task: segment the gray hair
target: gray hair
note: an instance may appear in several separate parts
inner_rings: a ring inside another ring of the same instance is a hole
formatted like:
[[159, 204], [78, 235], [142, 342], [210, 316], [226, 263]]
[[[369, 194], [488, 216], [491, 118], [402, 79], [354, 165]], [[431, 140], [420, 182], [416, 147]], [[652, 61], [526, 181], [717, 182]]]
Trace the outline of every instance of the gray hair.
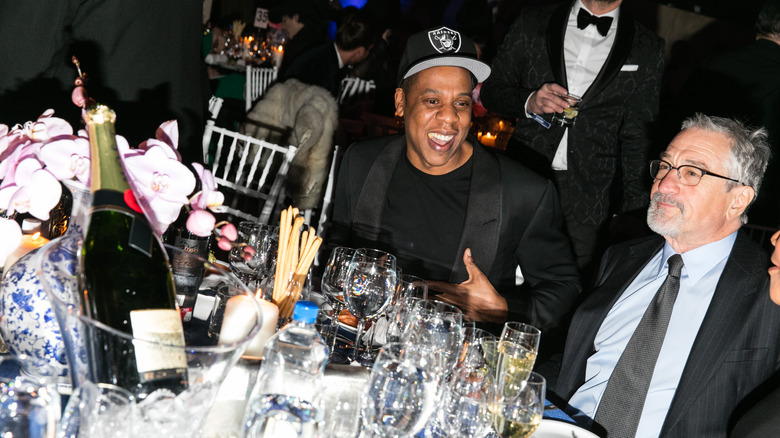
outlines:
[[[705, 115], [697, 113], [691, 117], [685, 120], [682, 125], [682, 130], [694, 128], [705, 131], [724, 134], [731, 139], [730, 150], [730, 156], [725, 160], [724, 165], [727, 175], [754, 189], [755, 195], [753, 201], [757, 198], [764, 173], [771, 155], [771, 149], [767, 140], [768, 134], [765, 128], [754, 129], [747, 126], [740, 121], [732, 119]], [[734, 182], [728, 182], [727, 191], [738, 185]], [[747, 216], [744, 212], [741, 219], [743, 223], [747, 223]]]

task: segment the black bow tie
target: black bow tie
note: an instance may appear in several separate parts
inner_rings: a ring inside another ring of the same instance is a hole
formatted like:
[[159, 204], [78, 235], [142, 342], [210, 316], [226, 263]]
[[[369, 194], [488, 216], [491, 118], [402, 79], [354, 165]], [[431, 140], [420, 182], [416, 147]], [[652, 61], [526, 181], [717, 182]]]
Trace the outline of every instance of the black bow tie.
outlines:
[[598, 31], [602, 36], [606, 36], [609, 29], [611, 25], [613, 18], [611, 17], [598, 17], [591, 14], [581, 7], [577, 19], [577, 25], [579, 29], [585, 29], [588, 25], [592, 24], [596, 25]]

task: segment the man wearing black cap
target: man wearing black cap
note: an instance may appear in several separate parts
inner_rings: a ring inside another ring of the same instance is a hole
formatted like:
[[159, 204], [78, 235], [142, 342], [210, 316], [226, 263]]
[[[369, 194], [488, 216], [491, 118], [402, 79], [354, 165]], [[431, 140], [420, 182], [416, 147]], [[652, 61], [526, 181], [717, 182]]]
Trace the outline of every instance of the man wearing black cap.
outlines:
[[[329, 244], [379, 248], [395, 254], [403, 271], [429, 280], [429, 288], [443, 293], [437, 298], [456, 305], [476, 321], [502, 323], [508, 319], [519, 320], [544, 328], [552, 326], [568, 309], [580, 291], [579, 282], [567, 240], [562, 230], [562, 217], [553, 184], [519, 164], [490, 152], [468, 135], [471, 119], [472, 89], [490, 74], [489, 67], [476, 59], [476, 51], [473, 41], [443, 26], [409, 37], [399, 68], [399, 85], [395, 93], [396, 113], [404, 118], [405, 134], [351, 145], [343, 158], [337, 183], [334, 212]], [[525, 280], [521, 286], [515, 286], [518, 265]]]

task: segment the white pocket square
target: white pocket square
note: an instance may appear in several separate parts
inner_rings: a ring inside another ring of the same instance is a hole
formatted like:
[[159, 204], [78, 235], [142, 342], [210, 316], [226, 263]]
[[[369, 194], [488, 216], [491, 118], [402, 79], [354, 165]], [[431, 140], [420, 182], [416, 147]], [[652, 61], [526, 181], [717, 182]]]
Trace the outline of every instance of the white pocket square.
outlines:
[[626, 71], [630, 72], [637, 71], [639, 66], [635, 64], [627, 64], [623, 65], [620, 71]]

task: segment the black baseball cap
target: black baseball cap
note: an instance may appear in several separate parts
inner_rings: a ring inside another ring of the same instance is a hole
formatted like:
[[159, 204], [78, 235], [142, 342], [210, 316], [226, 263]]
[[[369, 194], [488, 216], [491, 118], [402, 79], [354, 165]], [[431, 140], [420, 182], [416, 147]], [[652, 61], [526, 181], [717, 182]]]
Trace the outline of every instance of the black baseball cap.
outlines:
[[490, 67], [477, 59], [476, 47], [472, 40], [458, 32], [445, 27], [439, 27], [414, 34], [409, 37], [399, 65], [398, 78], [398, 85], [406, 78], [421, 71], [432, 67], [447, 66], [453, 66], [465, 68], [472, 73], [478, 82], [483, 82], [489, 75], [491, 71]]

